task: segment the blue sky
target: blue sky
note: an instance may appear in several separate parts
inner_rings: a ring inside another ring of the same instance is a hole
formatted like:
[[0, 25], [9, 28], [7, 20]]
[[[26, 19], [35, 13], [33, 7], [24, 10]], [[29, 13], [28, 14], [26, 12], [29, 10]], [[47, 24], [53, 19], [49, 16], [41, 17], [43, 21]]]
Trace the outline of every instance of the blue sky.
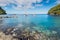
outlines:
[[53, 7], [57, 5], [58, 4], [60, 4], [60, 0], [0, 0], [0, 5], [5, 11], [6, 9], [6, 13], [9, 14], [47, 14], [48, 10]]

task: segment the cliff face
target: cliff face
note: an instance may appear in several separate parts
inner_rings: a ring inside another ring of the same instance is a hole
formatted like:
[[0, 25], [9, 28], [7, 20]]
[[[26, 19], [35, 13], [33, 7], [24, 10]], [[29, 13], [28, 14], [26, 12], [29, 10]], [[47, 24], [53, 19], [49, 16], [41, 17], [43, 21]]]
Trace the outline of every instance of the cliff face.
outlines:
[[5, 14], [6, 14], [6, 11], [4, 10], [0, 7], [0, 15]]
[[50, 9], [48, 12], [49, 15], [60, 15], [60, 4]]

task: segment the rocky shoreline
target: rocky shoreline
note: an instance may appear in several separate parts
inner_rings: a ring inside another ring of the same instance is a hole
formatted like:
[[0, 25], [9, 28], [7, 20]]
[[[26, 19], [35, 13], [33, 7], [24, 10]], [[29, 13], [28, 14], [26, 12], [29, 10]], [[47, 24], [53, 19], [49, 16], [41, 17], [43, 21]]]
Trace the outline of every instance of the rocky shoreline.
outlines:
[[60, 38], [55, 34], [47, 35], [41, 32], [39, 32], [36, 30], [32, 30], [32, 31], [28, 29], [20, 30], [22, 29], [14, 28], [9, 28], [5, 31], [0, 31], [0, 40], [60, 40]]
[[0, 18], [17, 18], [17, 16], [15, 15], [10, 16], [8, 15], [0, 15]]

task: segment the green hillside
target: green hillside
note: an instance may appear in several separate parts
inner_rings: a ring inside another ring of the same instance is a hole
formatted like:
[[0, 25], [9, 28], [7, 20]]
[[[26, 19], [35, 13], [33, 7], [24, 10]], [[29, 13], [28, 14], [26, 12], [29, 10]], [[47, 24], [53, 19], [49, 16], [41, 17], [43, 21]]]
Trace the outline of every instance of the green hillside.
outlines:
[[3, 10], [0, 6], [0, 15], [5, 14], [7, 14], [5, 10]]
[[60, 4], [50, 9], [48, 12], [49, 15], [60, 15]]

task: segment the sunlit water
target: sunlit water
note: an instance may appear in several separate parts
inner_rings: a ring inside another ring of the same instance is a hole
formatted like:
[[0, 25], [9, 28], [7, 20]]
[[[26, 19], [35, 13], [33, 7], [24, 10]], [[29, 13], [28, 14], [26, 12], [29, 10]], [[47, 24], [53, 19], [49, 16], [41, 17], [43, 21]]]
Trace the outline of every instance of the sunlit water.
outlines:
[[[33, 30], [37, 30], [41, 32], [41, 31], [47, 33], [53, 31], [57, 32], [60, 36], [60, 31], [59, 33], [60, 29], [60, 16], [56, 16], [44, 15], [6, 15], [9, 16], [14, 16], [11, 18], [0, 18], [0, 29], [3, 29], [4, 30], [9, 27], [16, 27], [29, 28]], [[4, 16], [4, 15], [3, 14], [3, 16]]]

